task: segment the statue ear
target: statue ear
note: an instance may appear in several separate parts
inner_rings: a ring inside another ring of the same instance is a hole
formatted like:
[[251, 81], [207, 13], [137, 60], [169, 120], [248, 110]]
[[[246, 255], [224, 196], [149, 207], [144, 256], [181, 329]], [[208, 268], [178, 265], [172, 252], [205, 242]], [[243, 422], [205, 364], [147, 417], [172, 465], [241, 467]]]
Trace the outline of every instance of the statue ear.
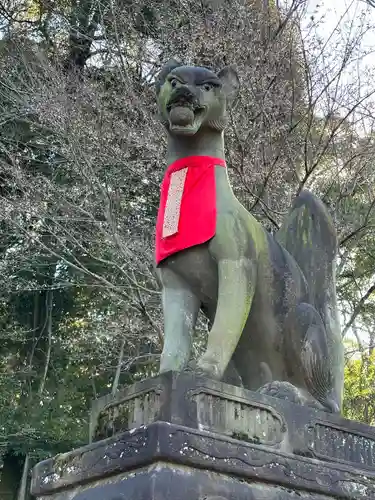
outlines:
[[166, 78], [170, 72], [174, 69], [183, 65], [182, 63], [173, 58], [172, 58], [163, 66], [161, 70], [155, 83], [157, 95], [159, 93], [160, 89], [164, 83]]
[[240, 84], [237, 72], [236, 71], [233, 66], [225, 66], [217, 75], [220, 79], [222, 83], [224, 91], [226, 95], [228, 100], [233, 100], [236, 96], [239, 90]]

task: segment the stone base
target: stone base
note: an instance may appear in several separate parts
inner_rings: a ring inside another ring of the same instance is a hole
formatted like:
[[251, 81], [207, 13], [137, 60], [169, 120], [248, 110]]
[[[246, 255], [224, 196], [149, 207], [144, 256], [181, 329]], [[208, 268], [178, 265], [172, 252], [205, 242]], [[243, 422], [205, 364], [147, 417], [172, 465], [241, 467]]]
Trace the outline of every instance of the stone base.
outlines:
[[371, 427], [228, 385], [187, 374], [168, 374], [138, 383], [113, 397], [106, 397], [94, 402], [91, 426], [93, 443], [83, 448], [39, 463], [33, 471], [32, 494], [39, 498], [55, 500], [115, 500], [126, 499], [139, 500], [179, 498], [183, 500], [224, 499], [248, 500], [285, 499], [354, 499], [375, 498], [375, 432]]

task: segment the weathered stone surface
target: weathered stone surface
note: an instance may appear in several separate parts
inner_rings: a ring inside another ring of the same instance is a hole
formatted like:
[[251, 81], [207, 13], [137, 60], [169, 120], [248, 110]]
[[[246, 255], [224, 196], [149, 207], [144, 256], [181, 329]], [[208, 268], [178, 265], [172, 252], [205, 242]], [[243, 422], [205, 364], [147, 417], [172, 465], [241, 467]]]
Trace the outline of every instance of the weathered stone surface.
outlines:
[[211, 430], [228, 436], [246, 440], [259, 444], [277, 445], [282, 442], [286, 428], [285, 423], [281, 415], [274, 411], [271, 407], [267, 407], [261, 404], [251, 404], [238, 398], [234, 399], [223, 394], [215, 394], [215, 391], [202, 390], [193, 396], [197, 408], [197, 421], [200, 429]]
[[159, 372], [187, 370], [191, 356], [191, 344], [188, 339], [193, 335], [199, 310], [206, 315], [211, 324], [206, 348], [194, 366], [195, 370], [210, 378], [232, 383], [300, 404], [335, 413], [341, 413], [344, 376], [344, 352], [336, 298], [335, 273], [338, 242], [333, 220], [324, 204], [311, 192], [302, 190], [293, 201], [291, 208], [278, 231], [272, 235], [240, 204], [231, 187], [225, 161], [224, 130], [229, 120], [229, 107], [240, 86], [238, 76], [233, 67], [226, 67], [217, 73], [207, 68], [188, 65], [172, 60], [162, 68], [156, 82], [157, 100], [161, 120], [167, 132], [167, 166], [161, 186], [160, 202], [156, 224], [155, 255], [159, 280], [163, 290], [164, 339]]
[[284, 401], [189, 374], [168, 373], [139, 383], [117, 394], [115, 398], [106, 397], [94, 402], [95, 416], [92, 421], [96, 442], [73, 452], [42, 462], [34, 469], [32, 485], [34, 495], [38, 498], [56, 500], [123, 499], [167, 499], [177, 496], [183, 500], [207, 499], [218, 500], [229, 498], [263, 500], [270, 499], [354, 499], [375, 498], [375, 431], [367, 426]]
[[[156, 421], [164, 421], [195, 429], [204, 430], [256, 444], [262, 444], [283, 451], [326, 461], [343, 463], [366, 470], [375, 468], [375, 433], [373, 428], [359, 423], [346, 420], [336, 415], [325, 413], [240, 388], [186, 373], [179, 374], [171, 372], [139, 383], [118, 393], [115, 398], [104, 397], [95, 402], [91, 425], [93, 440], [98, 440]], [[118, 418], [123, 408], [127, 409], [122, 419]], [[150, 410], [149, 400], [154, 401], [153, 411]]]
[[[128, 396], [122, 397], [120, 401], [115, 398], [107, 396], [97, 402], [100, 406], [96, 407], [97, 401], [94, 402], [91, 414], [91, 420], [96, 419], [95, 428], [93, 431], [100, 435], [106, 435], [112, 431], [112, 433], [122, 429], [131, 429], [151, 423], [158, 419], [161, 404], [160, 399], [161, 389], [157, 387], [143, 390], [136, 392], [130, 391]], [[99, 408], [105, 403], [104, 411]]]
[[370, 469], [375, 471], [375, 435], [373, 430], [370, 435], [369, 428], [362, 429], [362, 432], [358, 432], [354, 429], [336, 426], [323, 422], [317, 422], [309, 428], [307, 433], [309, 437], [307, 441], [308, 447], [314, 456], [323, 460], [335, 461]]
[[225, 500], [229, 499], [246, 500], [327, 500], [333, 498], [314, 493], [294, 492], [287, 488], [264, 484], [243, 481], [218, 473], [196, 469], [160, 462], [136, 471], [118, 475], [95, 482], [88, 485], [79, 486], [69, 491], [57, 493], [52, 497], [59, 500], [120, 500], [127, 498], [134, 500], [153, 500], [166, 499], [184, 496], [190, 500]]
[[[157, 422], [149, 425], [94, 444], [63, 456], [40, 463], [34, 470], [33, 483], [33, 494], [40, 498], [50, 494], [55, 499], [76, 497], [62, 497], [60, 491], [78, 491], [82, 485], [87, 484], [97, 486], [107, 478], [116, 476], [126, 471], [134, 471], [135, 475], [147, 465], [165, 462], [175, 464], [169, 468], [169, 474], [173, 476], [173, 471], [180, 466], [187, 467], [188, 474], [197, 484], [197, 475], [199, 470], [220, 474], [223, 481], [236, 481], [240, 484], [266, 483], [270, 486], [265, 491], [271, 495], [274, 491], [280, 494], [280, 486], [294, 493], [287, 496], [286, 492], [279, 498], [294, 498], [295, 492], [313, 493], [334, 498], [348, 498], [352, 499], [371, 498], [375, 497], [375, 474], [362, 472], [356, 469], [287, 454], [271, 448], [239, 441], [235, 439], [223, 438], [206, 431], [199, 431], [166, 423]], [[168, 483], [159, 485], [160, 495], [168, 499]], [[182, 490], [182, 485], [177, 481], [175, 495]], [[128, 496], [129, 492], [124, 488], [121, 493]], [[222, 491], [220, 496], [225, 496]]]

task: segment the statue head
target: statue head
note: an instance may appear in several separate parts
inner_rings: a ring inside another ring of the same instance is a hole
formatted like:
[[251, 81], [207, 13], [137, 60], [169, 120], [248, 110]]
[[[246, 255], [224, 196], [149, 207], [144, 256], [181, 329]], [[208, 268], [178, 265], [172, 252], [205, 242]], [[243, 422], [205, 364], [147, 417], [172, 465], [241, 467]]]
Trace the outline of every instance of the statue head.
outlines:
[[239, 86], [239, 81], [236, 71], [230, 66], [225, 67], [217, 73], [205, 67], [191, 66], [185, 66], [173, 59], [162, 68], [156, 86], [158, 103], [161, 120], [171, 134], [190, 136], [206, 129], [214, 130], [221, 132], [225, 127], [228, 120], [228, 104], [236, 96]]

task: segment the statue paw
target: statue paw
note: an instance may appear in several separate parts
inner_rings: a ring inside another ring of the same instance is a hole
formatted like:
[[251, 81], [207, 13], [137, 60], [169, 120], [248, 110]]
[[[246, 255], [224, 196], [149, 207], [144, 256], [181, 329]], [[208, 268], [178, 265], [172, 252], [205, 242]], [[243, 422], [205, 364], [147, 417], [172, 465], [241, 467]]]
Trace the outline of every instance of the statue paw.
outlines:
[[327, 409], [318, 401], [309, 394], [306, 390], [300, 389], [288, 382], [273, 381], [262, 386], [257, 392], [270, 396], [288, 401], [292, 403], [310, 407], [311, 408], [322, 411]]
[[262, 386], [257, 392], [265, 395], [270, 396], [288, 401], [292, 403], [299, 404], [305, 404], [305, 398], [300, 391], [300, 390], [288, 382], [273, 381]]
[[199, 374], [215, 380], [220, 380], [222, 376], [222, 374], [219, 369], [217, 362], [202, 357], [196, 364], [196, 368], [195, 372]]
[[288, 382], [278, 382], [277, 381], [266, 384], [256, 391], [262, 394], [276, 398], [283, 399], [292, 403], [303, 404], [303, 399], [298, 389]]
[[197, 371], [197, 362], [195, 360], [191, 360], [184, 369], [185, 372], [192, 373], [196, 373]]
[[207, 367], [203, 366], [202, 368], [198, 362], [194, 360], [191, 360], [185, 368], [184, 371], [190, 373], [194, 373], [195, 375], [207, 377], [212, 378], [211, 372]]

